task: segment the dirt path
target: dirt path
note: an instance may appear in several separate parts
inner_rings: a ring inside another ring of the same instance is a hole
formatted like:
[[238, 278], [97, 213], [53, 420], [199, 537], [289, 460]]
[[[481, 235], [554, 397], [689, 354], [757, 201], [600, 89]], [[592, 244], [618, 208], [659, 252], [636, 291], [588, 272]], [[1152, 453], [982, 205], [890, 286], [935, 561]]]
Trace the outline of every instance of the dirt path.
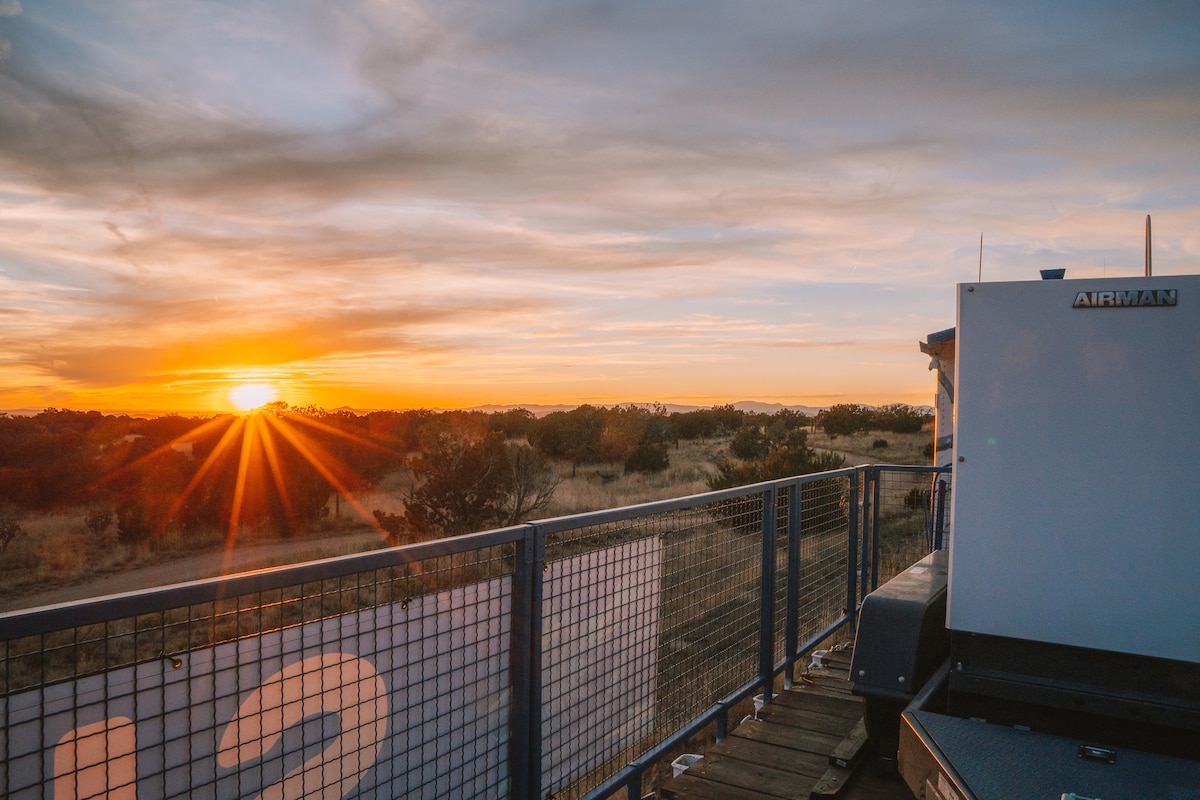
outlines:
[[239, 546], [229, 555], [222, 549], [198, 553], [167, 561], [126, 569], [114, 574], [87, 576], [75, 582], [43, 590], [18, 590], [7, 592], [0, 598], [0, 612], [10, 611], [129, 592], [190, 581], [376, 549], [380, 546], [378, 534], [365, 527], [361, 530], [330, 536], [282, 542], [258, 542]]

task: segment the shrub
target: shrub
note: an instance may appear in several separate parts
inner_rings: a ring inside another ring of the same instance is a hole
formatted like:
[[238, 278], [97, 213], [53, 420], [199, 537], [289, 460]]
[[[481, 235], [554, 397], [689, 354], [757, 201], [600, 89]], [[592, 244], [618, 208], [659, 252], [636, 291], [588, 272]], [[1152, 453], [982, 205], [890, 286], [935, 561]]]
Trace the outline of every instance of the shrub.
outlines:
[[888, 441], [885, 439], [876, 439], [872, 444], [872, 449], [883, 449], [888, 447]]
[[100, 508], [90, 512], [84, 516], [84, 525], [93, 537], [99, 538], [105, 533], [115, 520], [115, 514], [110, 508]]
[[116, 512], [118, 539], [121, 544], [132, 545], [149, 539], [153, 530], [152, 525], [146, 516], [145, 509], [139, 504], [131, 502], [122, 505]]
[[764, 459], [770, 451], [770, 445], [764, 432], [760, 426], [753, 422], [749, 422], [739, 428], [730, 445], [730, 452], [738, 458], [745, 460]]
[[403, 514], [390, 513], [377, 509], [372, 512], [379, 525], [388, 535], [390, 543], [394, 545], [405, 544], [414, 542], [419, 539], [412, 530]]
[[658, 472], [666, 470], [669, 466], [668, 448], [665, 442], [651, 444], [647, 443], [640, 444], [634, 448], [626, 459], [624, 467], [626, 473], [647, 472]]
[[859, 431], [868, 430], [874, 420], [871, 409], [859, 404], [837, 404], [819, 413], [816, 421], [828, 435], [849, 435]]
[[928, 509], [930, 505], [931, 490], [927, 489], [917, 488], [912, 488], [907, 494], [904, 499], [904, 506], [908, 508], [917, 509]]

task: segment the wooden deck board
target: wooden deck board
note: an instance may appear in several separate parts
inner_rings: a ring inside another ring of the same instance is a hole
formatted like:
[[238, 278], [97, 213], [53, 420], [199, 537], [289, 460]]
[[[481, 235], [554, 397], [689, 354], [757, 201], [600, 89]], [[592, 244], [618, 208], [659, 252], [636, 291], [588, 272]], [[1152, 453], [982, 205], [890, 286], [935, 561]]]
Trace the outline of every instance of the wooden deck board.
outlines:
[[707, 753], [750, 764], [756, 764], [814, 779], [818, 778], [828, 769], [828, 758], [820, 754], [808, 753], [783, 746], [741, 737], [731, 736], [712, 746]]
[[807, 800], [809, 793], [803, 789], [808, 780], [801, 780], [795, 772], [714, 755], [707, 755], [696, 766], [696, 777], [737, 788], [754, 790], [774, 797], [785, 798], [789, 800]]
[[658, 788], [657, 796], [670, 800], [806, 800], [816, 789], [822, 797], [835, 797], [839, 800], [914, 800], [901, 778], [876, 775], [867, 758], [860, 766], [830, 774], [833, 754], [848, 752], [852, 739], [862, 736], [863, 699], [854, 695], [848, 677], [851, 653], [836, 651], [824, 655], [822, 667], [807, 673], [804, 680], [774, 697], [756, 716], [737, 726], [724, 740], [711, 746], [699, 762]]
[[804, 708], [786, 707], [774, 703], [763, 708], [759, 714], [760, 721], [837, 736], [839, 741], [849, 733], [857, 720], [853, 718], [825, 713]]
[[827, 714], [841, 716], [854, 720], [860, 719], [863, 715], [861, 698], [854, 697], [852, 701], [843, 696], [832, 696], [815, 691], [800, 692], [792, 690], [783, 692], [776, 696], [771, 705], [792, 708], [799, 708]]
[[847, 678], [847, 673], [826, 668], [811, 672], [807, 677], [811, 684], [801, 682], [798, 686], [812, 685], [827, 693], [857, 699], [852, 693], [852, 687]]
[[795, 750], [822, 755], [827, 757], [842, 740], [842, 735], [819, 732], [787, 725], [773, 724], [765, 720], [749, 720], [736, 728], [730, 735], [787, 747]]
[[747, 789], [743, 789], [695, 777], [686, 773], [672, 779], [657, 791], [658, 796], [667, 800], [779, 800], [774, 796]]

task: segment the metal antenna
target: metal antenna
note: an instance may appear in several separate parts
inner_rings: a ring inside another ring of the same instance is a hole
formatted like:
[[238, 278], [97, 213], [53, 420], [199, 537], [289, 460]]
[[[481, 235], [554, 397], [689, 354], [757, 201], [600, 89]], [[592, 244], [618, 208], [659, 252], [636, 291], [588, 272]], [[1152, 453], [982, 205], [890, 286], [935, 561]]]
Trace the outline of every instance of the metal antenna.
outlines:
[[1152, 273], [1151, 238], [1151, 218], [1149, 214], [1146, 216], [1145, 239], [1145, 253], [1144, 260], [1145, 276], [1150, 277]]
[[982, 264], [983, 242], [983, 232], [981, 232], [980, 239], [979, 264], [978, 278], [978, 282], [982, 282]]

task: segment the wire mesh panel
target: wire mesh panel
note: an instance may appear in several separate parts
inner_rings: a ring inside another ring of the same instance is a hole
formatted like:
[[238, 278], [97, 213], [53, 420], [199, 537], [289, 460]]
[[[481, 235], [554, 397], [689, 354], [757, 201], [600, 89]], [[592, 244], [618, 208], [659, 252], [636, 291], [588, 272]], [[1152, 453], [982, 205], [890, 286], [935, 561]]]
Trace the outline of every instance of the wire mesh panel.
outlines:
[[116, 798], [391, 797], [502, 796], [507, 792], [509, 695], [508, 678], [511, 578], [506, 572], [511, 554], [481, 551], [212, 600], [134, 617], [10, 640], [4, 643], [4, 676], [9, 693], [0, 699], [0, 796], [11, 798]]
[[543, 650], [543, 750], [542, 783], [544, 792], [558, 797], [571, 796], [589, 785], [588, 777], [603, 773], [606, 766], [627, 756], [652, 736], [657, 682], [657, 647], [662, 546], [656, 536], [635, 538], [645, 533], [636, 524], [574, 540], [598, 542], [611, 538], [633, 537], [631, 541], [601, 547], [547, 563], [544, 587]]
[[846, 612], [848, 555], [851, 536], [850, 525], [851, 483], [848, 476], [841, 475], [834, 477], [809, 479], [799, 485], [799, 493], [801, 500], [799, 637], [802, 642], [815, 635]]
[[940, 476], [926, 471], [899, 470], [880, 467], [876, 479], [878, 487], [876, 493], [878, 507], [874, 513], [877, 560], [876, 565], [877, 582], [881, 585], [933, 550], [934, 527], [936, 523], [937, 482]]
[[698, 507], [664, 536], [663, 605], [659, 652], [661, 689], [659, 693], [658, 724], [664, 732], [675, 729], [744, 684], [757, 672], [762, 584], [762, 537], [764, 494], [759, 493]]
[[548, 541], [546, 574], [544, 750], [543, 790], [557, 798], [578, 797], [745, 681], [756, 665], [761, 584], [762, 498], [756, 494], [745, 498], [697, 505], [563, 532]]
[[[799, 490], [796, 485], [780, 487], [777, 494], [776, 505], [774, 535], [771, 545], [774, 554], [773, 635], [771, 653], [772, 661], [777, 662], [783, 658], [786, 653], [787, 641], [786, 630], [788, 619], [789, 573], [790, 573], [789, 554], [792, 549], [789, 544], [791, 538], [789, 513], [795, 498], [799, 496]], [[797, 546], [795, 552], [800, 553]]]

